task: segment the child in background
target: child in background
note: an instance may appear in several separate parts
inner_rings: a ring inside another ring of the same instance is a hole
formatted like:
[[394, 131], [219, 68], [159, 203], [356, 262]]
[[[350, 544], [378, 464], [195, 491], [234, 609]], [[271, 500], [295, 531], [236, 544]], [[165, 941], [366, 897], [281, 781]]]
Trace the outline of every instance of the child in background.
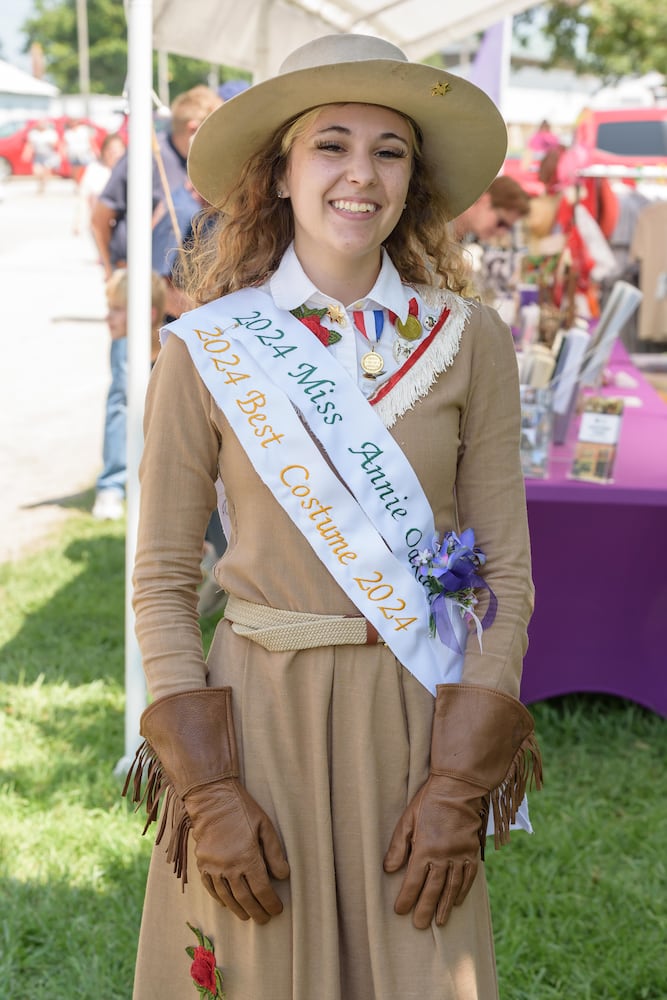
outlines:
[[28, 133], [27, 141], [22, 153], [22, 160], [32, 163], [32, 171], [38, 182], [38, 193], [44, 193], [47, 180], [53, 176], [60, 166], [62, 157], [61, 141], [57, 131], [52, 122], [46, 118], [35, 123]]
[[[126, 383], [127, 353], [127, 270], [117, 269], [105, 285], [108, 307], [107, 321], [111, 338], [110, 354], [111, 384], [107, 395], [103, 449], [103, 469], [96, 483], [96, 497], [92, 512], [93, 517], [99, 520], [117, 520], [123, 516], [126, 478], [126, 427], [127, 405]], [[162, 277], [153, 271], [151, 285], [151, 366], [155, 362], [159, 349], [159, 331], [164, 321], [166, 286]]]
[[113, 167], [126, 151], [126, 145], [121, 135], [114, 133], [109, 133], [104, 139], [101, 145], [99, 156], [87, 165], [83, 172], [78, 185], [73, 230], [75, 236], [82, 232], [90, 232], [94, 242], [95, 236], [91, 226], [92, 213], [102, 191], [107, 183]]
[[95, 128], [83, 120], [75, 119], [68, 122], [65, 126], [63, 136], [63, 153], [69, 164], [72, 178], [78, 187], [86, 167], [98, 157], [100, 152], [100, 147], [95, 135]]

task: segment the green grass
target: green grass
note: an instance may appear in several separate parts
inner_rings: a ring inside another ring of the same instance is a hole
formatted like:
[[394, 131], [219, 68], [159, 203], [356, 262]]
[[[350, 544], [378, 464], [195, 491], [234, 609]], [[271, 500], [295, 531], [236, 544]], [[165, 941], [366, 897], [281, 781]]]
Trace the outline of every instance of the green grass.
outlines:
[[546, 782], [542, 792], [530, 796], [531, 817], [537, 835], [513, 834], [511, 847], [487, 855], [502, 1000], [665, 1000], [667, 996], [667, 868], [666, 831], [667, 721], [631, 703], [606, 697], [572, 696], [532, 706], [544, 755]]
[[[121, 797], [114, 767], [123, 754], [124, 608], [124, 525], [95, 523], [87, 514], [73, 512], [58, 537], [42, 551], [12, 565], [0, 565], [0, 995], [5, 1000], [41, 995], [52, 1000], [129, 1000], [150, 841], [140, 836], [141, 822]], [[546, 789], [529, 797], [536, 835], [513, 834], [511, 846], [496, 853], [489, 845], [486, 868], [490, 886], [502, 1000], [665, 1000], [667, 996], [667, 852], [666, 848], [667, 722], [631, 703], [605, 697], [572, 696], [533, 706], [545, 760]], [[215, 620], [206, 623], [205, 646], [209, 643]]]
[[[69, 518], [56, 543], [19, 563], [0, 565], [0, 997], [4, 1000], [41, 996], [54, 1000], [129, 1000], [150, 843], [140, 836], [142, 822], [120, 796], [120, 781], [113, 772], [124, 751], [124, 525], [97, 522], [80, 513]], [[204, 639], [208, 643], [215, 622], [208, 621]]]

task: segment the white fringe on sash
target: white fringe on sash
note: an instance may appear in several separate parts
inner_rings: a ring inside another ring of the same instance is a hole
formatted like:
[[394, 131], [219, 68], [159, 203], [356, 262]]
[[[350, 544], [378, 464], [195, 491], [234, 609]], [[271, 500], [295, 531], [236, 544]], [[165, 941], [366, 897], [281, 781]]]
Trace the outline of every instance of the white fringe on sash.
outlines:
[[424, 353], [374, 408], [379, 417], [387, 428], [391, 427], [402, 414], [413, 407], [418, 400], [426, 396], [438, 376], [451, 365], [459, 350], [464, 327], [469, 317], [472, 303], [449, 291], [420, 284], [414, 288], [427, 310], [437, 311], [438, 317], [446, 307], [451, 313]]

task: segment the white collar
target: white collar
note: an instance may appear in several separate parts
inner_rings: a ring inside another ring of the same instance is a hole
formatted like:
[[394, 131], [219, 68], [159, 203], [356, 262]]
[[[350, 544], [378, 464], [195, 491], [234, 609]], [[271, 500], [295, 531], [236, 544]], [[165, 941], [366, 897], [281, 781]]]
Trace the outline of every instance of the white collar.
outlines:
[[350, 304], [340, 303], [320, 292], [312, 281], [306, 274], [297, 256], [292, 242], [287, 249], [278, 267], [267, 283], [271, 295], [277, 307], [288, 311], [306, 303], [313, 306], [341, 305], [346, 310], [365, 310], [377, 308], [386, 309], [396, 314], [403, 322], [407, 319], [410, 299], [415, 295], [414, 290], [402, 283], [398, 272], [386, 251], [382, 247], [382, 259], [380, 272], [373, 287], [366, 296]]

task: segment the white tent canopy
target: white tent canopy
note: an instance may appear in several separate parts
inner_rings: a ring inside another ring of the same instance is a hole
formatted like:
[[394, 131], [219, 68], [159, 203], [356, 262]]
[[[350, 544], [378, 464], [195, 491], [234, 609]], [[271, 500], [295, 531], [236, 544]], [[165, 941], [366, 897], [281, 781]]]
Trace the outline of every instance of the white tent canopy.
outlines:
[[128, 86], [130, 107], [128, 238], [128, 438], [125, 677], [126, 681], [125, 754], [118, 766], [119, 771], [127, 769], [139, 740], [139, 717], [145, 705], [146, 694], [131, 605], [131, 582], [138, 518], [138, 466], [142, 448], [142, 413], [150, 366], [146, 333], [150, 323], [150, 299], [152, 50], [170, 52], [249, 71], [257, 81], [273, 75], [286, 55], [300, 45], [325, 34], [354, 32], [381, 36], [399, 46], [413, 61], [423, 61], [449, 45], [534, 6], [534, 0], [466, 0], [458, 5], [446, 0], [212, 0], [126, 0], [129, 46]]
[[258, 80], [274, 74], [285, 55], [300, 45], [325, 34], [340, 32], [354, 32], [381, 36], [402, 48], [410, 60], [422, 61], [446, 47], [514, 14], [536, 5], [533, 0], [471, 0], [458, 4], [444, 0], [294, 0], [153, 0], [153, 39], [155, 48], [249, 71]]

